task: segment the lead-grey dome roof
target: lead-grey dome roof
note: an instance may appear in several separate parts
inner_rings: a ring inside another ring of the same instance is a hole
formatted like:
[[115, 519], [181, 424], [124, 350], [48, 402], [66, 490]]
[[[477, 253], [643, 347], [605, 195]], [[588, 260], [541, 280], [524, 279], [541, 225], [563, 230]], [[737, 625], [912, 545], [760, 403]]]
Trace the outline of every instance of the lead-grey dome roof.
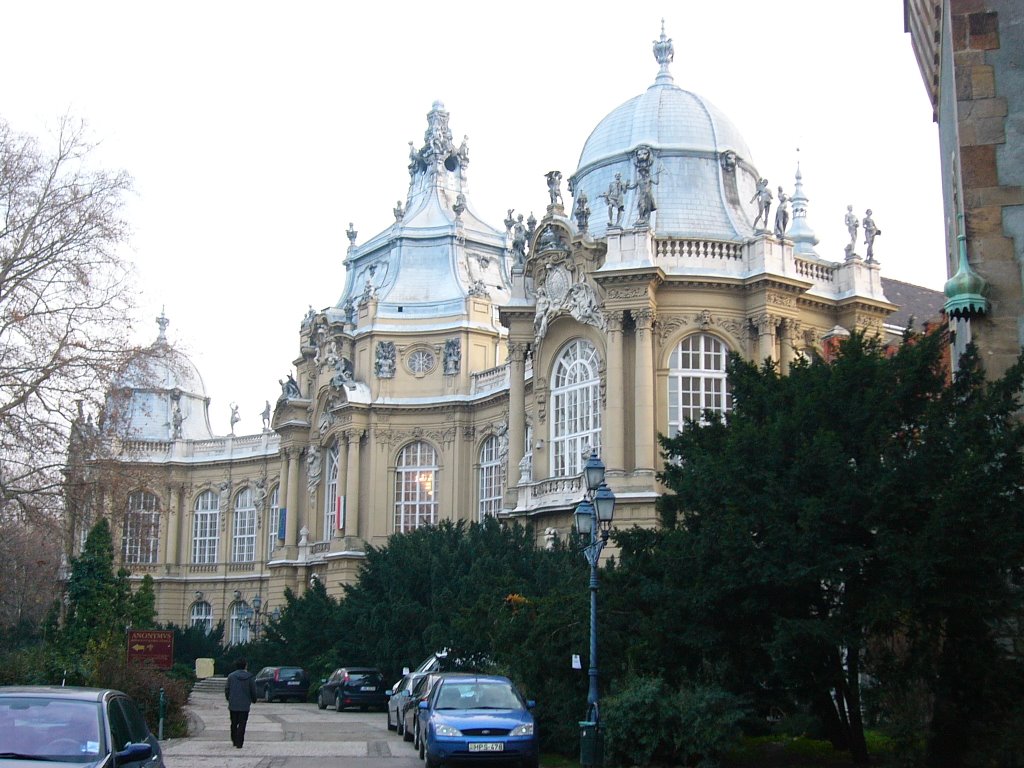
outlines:
[[[618, 172], [625, 183], [637, 180], [633, 157], [640, 147], [648, 148], [655, 158], [651, 176], [657, 180], [653, 190], [656, 206], [649, 223], [657, 236], [737, 242], [752, 236], [756, 207], [751, 202], [758, 178], [748, 146], [730, 119], [705, 98], [676, 86], [667, 66], [673, 59], [672, 41], [662, 33], [660, 40], [654, 43], [654, 54], [661, 68], [654, 83], [644, 92], [611, 111], [591, 133], [584, 146], [571, 184], [575, 198], [584, 192], [594, 212], [590, 222], [590, 235], [603, 237], [609, 224], [602, 197]], [[627, 193], [622, 226], [631, 227], [637, 219], [635, 191]]]

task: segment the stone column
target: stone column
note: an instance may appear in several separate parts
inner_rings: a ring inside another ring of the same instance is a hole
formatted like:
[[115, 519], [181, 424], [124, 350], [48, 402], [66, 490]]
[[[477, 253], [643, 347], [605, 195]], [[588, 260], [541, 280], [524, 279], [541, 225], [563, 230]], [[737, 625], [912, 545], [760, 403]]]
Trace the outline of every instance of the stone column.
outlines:
[[347, 461], [345, 493], [346, 497], [346, 536], [360, 537], [359, 514], [359, 491], [360, 459], [359, 446], [363, 433], [362, 429], [351, 429], [345, 432], [345, 437], [347, 441]]
[[345, 496], [345, 514], [344, 525], [338, 525], [337, 529], [334, 533], [334, 536], [340, 536], [349, 532], [350, 528], [350, 522], [348, 512], [348, 492], [347, 485], [348, 471], [349, 447], [345, 434], [342, 433], [337, 436], [338, 460], [337, 493]]
[[166, 537], [163, 561], [167, 569], [178, 564], [179, 560], [178, 549], [180, 530], [181, 512], [179, 508], [179, 487], [171, 485], [168, 490], [168, 505], [166, 517]]
[[634, 416], [634, 435], [635, 469], [654, 471], [656, 451], [655, 438], [655, 420], [653, 330], [655, 313], [648, 308], [634, 310], [636, 352], [635, 369]]
[[625, 471], [625, 447], [621, 436], [625, 435], [625, 380], [623, 358], [622, 322], [624, 315], [624, 311], [607, 311], [606, 316], [608, 321], [607, 342], [606, 397], [605, 422], [602, 426], [602, 457], [608, 470]]
[[519, 481], [519, 466], [524, 454], [525, 426], [526, 421], [525, 396], [525, 367], [526, 343], [509, 342], [510, 391], [509, 402], [509, 419], [508, 430], [509, 444], [506, 473], [506, 488], [515, 488]]
[[286, 530], [285, 545], [290, 547], [298, 544], [298, 509], [300, 484], [299, 475], [299, 448], [292, 447], [285, 450], [287, 469], [287, 473], [283, 476], [287, 479], [285, 496], [286, 500]]
[[798, 340], [800, 328], [800, 323], [794, 319], [788, 318], [783, 322], [781, 330], [780, 349], [780, 370], [783, 375], [788, 375], [797, 355], [796, 344]]
[[758, 366], [762, 365], [766, 358], [778, 359], [775, 352], [775, 334], [777, 322], [776, 318], [768, 314], [762, 314], [752, 320], [758, 334], [758, 357], [756, 361]]

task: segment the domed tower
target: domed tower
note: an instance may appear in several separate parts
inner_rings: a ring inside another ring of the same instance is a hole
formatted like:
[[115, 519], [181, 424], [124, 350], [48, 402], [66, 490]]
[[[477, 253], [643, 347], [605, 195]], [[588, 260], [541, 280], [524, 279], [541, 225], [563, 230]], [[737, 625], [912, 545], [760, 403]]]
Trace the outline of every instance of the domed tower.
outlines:
[[157, 441], [209, 439], [213, 437], [208, 414], [209, 398], [199, 371], [189, 358], [168, 343], [166, 336], [169, 320], [162, 314], [157, 320], [159, 331], [157, 339], [133, 361], [115, 383], [106, 400], [106, 424], [119, 437], [134, 440]]

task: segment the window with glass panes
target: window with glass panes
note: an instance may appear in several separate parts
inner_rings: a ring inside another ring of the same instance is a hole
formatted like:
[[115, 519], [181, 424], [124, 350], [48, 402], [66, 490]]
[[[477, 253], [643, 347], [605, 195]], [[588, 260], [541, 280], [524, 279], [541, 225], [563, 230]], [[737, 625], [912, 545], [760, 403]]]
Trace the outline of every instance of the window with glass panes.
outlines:
[[249, 608], [246, 602], [240, 601], [232, 604], [230, 611], [230, 626], [229, 643], [232, 645], [237, 645], [249, 642], [250, 636], [250, 628], [247, 620]]
[[190, 626], [202, 626], [205, 633], [212, 631], [212, 607], [208, 602], [202, 601], [198, 601], [192, 605], [190, 613]]
[[396, 467], [395, 484], [395, 532], [409, 532], [421, 526], [436, 524], [437, 519], [436, 483], [438, 471], [436, 451], [430, 444], [420, 441], [405, 446], [399, 454]]
[[268, 558], [278, 544], [278, 538], [280, 515], [279, 492], [279, 486], [275, 486], [270, 495], [268, 507], [269, 511], [267, 526], [268, 530], [268, 537], [267, 552]]
[[568, 344], [559, 355], [553, 368], [551, 399], [551, 448], [553, 476], [571, 476], [581, 473], [585, 456], [594, 450], [600, 450], [600, 393], [599, 358], [596, 348], [586, 339], [576, 339]]
[[338, 491], [339, 455], [339, 449], [336, 442], [329, 450], [325, 459], [327, 480], [324, 497], [324, 507], [322, 541], [329, 541], [339, 527], [340, 507], [341, 500]]
[[251, 562], [255, 561], [256, 535], [256, 511], [252, 489], [247, 487], [238, 493], [235, 500], [234, 511], [234, 520], [232, 542], [232, 562]]
[[500, 442], [497, 436], [492, 435], [485, 440], [480, 450], [479, 473], [479, 498], [478, 509], [479, 519], [483, 520], [488, 515], [494, 516], [501, 510], [505, 480], [505, 460], [500, 451]]
[[158, 497], [154, 494], [142, 491], [135, 491], [128, 496], [122, 534], [122, 550], [123, 562], [127, 564], [151, 564], [158, 562], [159, 538], [159, 510]]
[[218, 497], [213, 491], [205, 491], [196, 500], [193, 519], [192, 542], [192, 562], [196, 564], [209, 564], [216, 563], [218, 554], [219, 522]]
[[699, 423], [707, 410], [724, 413], [731, 409], [731, 398], [726, 377], [726, 364], [728, 359], [729, 349], [722, 341], [708, 334], [694, 334], [683, 339], [672, 352], [669, 362], [668, 383], [668, 423], [670, 436], [675, 436], [683, 429], [688, 419]]

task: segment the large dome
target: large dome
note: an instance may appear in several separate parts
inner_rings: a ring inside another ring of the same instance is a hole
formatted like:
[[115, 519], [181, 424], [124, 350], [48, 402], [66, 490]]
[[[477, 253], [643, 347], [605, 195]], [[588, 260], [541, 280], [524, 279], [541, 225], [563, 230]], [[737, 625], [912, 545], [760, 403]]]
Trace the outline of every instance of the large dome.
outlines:
[[[755, 193], [758, 176], [745, 141], [728, 117], [706, 99], [676, 86], [668, 68], [673, 56], [672, 41], [663, 35], [654, 43], [654, 53], [660, 67], [656, 80], [646, 91], [614, 109], [595, 128], [585, 143], [571, 184], [575, 197], [585, 194], [594, 212], [588, 229], [593, 237], [604, 236], [610, 220], [602, 199], [618, 176], [628, 186], [637, 181], [637, 152], [645, 152], [654, 159], [650, 171], [655, 208], [648, 222], [658, 236], [736, 242], [752, 236], [756, 208], [749, 202]], [[625, 195], [621, 225], [627, 227], [641, 223], [634, 186]]]
[[213, 437], [208, 418], [208, 399], [200, 372], [190, 359], [167, 342], [165, 332], [169, 321], [162, 316], [157, 320], [160, 330], [157, 340], [134, 359], [114, 384], [108, 397], [106, 406], [109, 428], [128, 438], [139, 440], [209, 439]]

